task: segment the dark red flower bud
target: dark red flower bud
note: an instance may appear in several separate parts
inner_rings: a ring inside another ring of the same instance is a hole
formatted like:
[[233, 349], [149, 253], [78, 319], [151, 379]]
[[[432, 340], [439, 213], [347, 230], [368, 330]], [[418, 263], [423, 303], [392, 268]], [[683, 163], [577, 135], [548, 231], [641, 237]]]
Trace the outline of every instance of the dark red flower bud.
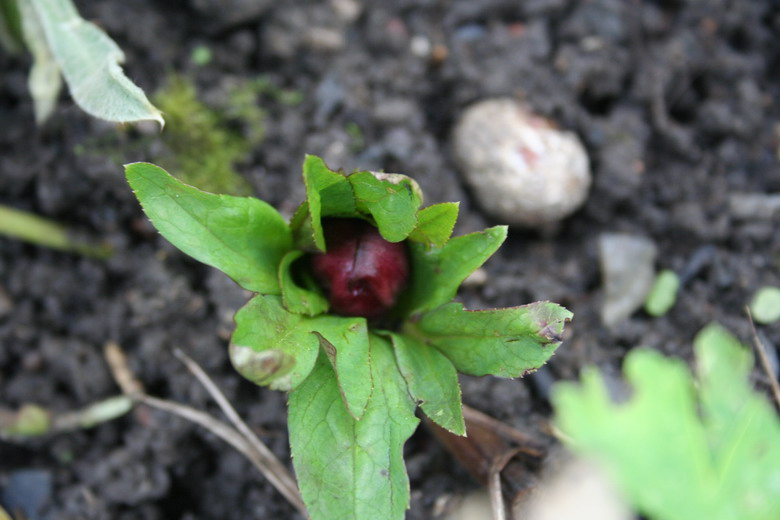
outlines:
[[408, 279], [409, 267], [406, 244], [402, 243], [391, 243], [382, 238], [377, 229], [366, 222], [358, 219], [342, 219], [333, 218], [322, 220], [327, 252], [313, 255], [311, 263], [313, 273], [328, 295], [332, 312], [345, 316], [360, 316], [368, 318], [382, 317], [396, 302]]

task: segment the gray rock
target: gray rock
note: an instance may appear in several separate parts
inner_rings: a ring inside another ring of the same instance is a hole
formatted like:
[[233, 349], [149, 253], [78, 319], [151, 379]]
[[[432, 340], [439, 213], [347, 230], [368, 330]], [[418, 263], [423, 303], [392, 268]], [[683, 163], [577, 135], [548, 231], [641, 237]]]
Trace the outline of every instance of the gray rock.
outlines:
[[531, 113], [527, 108], [510, 98], [499, 98], [480, 102], [467, 109], [454, 129], [453, 140], [455, 158], [466, 181], [484, 210], [499, 219], [510, 224], [533, 227], [546, 225], [563, 219], [578, 208], [586, 198], [591, 182], [588, 156], [579, 139], [572, 133], [559, 130], [548, 120]]
[[304, 41], [313, 51], [330, 53], [342, 50], [346, 44], [346, 40], [344, 34], [339, 30], [327, 27], [311, 27], [306, 32], [304, 36]]
[[358, 19], [363, 10], [363, 4], [358, 0], [331, 0], [330, 4], [333, 10], [341, 21], [345, 23], [353, 23]]
[[12, 311], [14, 306], [13, 301], [5, 290], [1, 285], [0, 288], [0, 318], [1, 318], [7, 315]]
[[729, 208], [731, 215], [738, 219], [749, 220], [771, 220], [776, 216], [780, 215], [780, 194], [748, 193], [734, 193], [729, 198]]
[[378, 101], [373, 109], [374, 118], [378, 121], [385, 124], [401, 124], [414, 119], [416, 114], [419, 113], [419, 107], [411, 99], [399, 98], [391, 98]]
[[16, 512], [23, 513], [24, 518], [35, 520], [42, 518], [42, 512], [45, 506], [51, 502], [52, 486], [52, 474], [48, 470], [30, 469], [22, 469], [11, 472], [0, 494], [0, 501], [7, 510], [12, 513]]
[[268, 11], [272, 4], [271, 0], [191, 0], [190, 2], [193, 9], [197, 11], [221, 29], [232, 27], [243, 24], [251, 23], [259, 18]]
[[609, 329], [617, 326], [642, 306], [653, 284], [655, 276], [654, 264], [657, 253], [656, 245], [648, 238], [628, 234], [608, 233], [600, 235], [598, 244], [604, 294], [601, 310], [602, 321]]

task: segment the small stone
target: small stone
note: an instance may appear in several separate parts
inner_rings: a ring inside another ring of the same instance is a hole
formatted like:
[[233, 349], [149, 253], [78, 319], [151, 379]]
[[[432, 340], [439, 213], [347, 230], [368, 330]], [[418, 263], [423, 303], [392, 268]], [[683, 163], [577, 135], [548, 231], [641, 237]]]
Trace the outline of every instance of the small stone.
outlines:
[[22, 517], [33, 520], [43, 518], [42, 512], [48, 503], [50, 505], [53, 486], [53, 480], [52, 475], [49, 471], [40, 469], [21, 469], [10, 472], [0, 494], [0, 501], [9, 512], [17, 513]]
[[199, 13], [205, 19], [219, 27], [224, 29], [254, 22], [260, 18], [272, 5], [271, 0], [190, 0], [191, 7]]
[[304, 37], [307, 44], [315, 51], [330, 53], [342, 50], [345, 46], [346, 42], [344, 34], [338, 30], [325, 27], [310, 27]]
[[420, 112], [419, 108], [412, 100], [404, 98], [390, 98], [377, 101], [373, 109], [374, 118], [379, 122], [385, 124], [400, 124], [414, 120], [416, 114]]
[[357, 20], [362, 12], [363, 7], [360, 1], [356, 0], [331, 0], [330, 4], [337, 16], [345, 23], [351, 23]]
[[465, 287], [481, 287], [485, 285], [488, 280], [488, 276], [487, 272], [482, 268], [478, 268], [473, 272], [463, 281], [462, 286]]
[[410, 42], [410, 49], [413, 54], [418, 57], [426, 57], [430, 54], [431, 50], [431, 43], [429, 39], [424, 36], [418, 35], [413, 37]]
[[514, 517], [532, 520], [550, 520], [564, 518], [576, 518], [580, 520], [629, 520], [634, 517], [612, 482], [602, 469], [591, 461], [582, 459], [575, 459], [555, 453], [545, 461], [547, 468], [543, 481], [530, 493], [524, 496], [520, 494], [513, 505]]
[[588, 156], [581, 142], [573, 133], [559, 130], [551, 121], [531, 113], [528, 108], [510, 98], [498, 98], [479, 102], [467, 109], [456, 126], [453, 134], [454, 154], [466, 181], [473, 190], [481, 206], [494, 217], [510, 224], [533, 227], [539, 227], [556, 222], [571, 214], [585, 201], [591, 181]]
[[13, 301], [5, 290], [1, 285], [0, 288], [0, 318], [10, 314], [14, 307]]
[[655, 243], [648, 238], [626, 234], [608, 233], [599, 237], [599, 254], [604, 292], [604, 299], [601, 310], [602, 321], [607, 327], [612, 328], [620, 324], [642, 306], [653, 285], [655, 278], [654, 263], [658, 252]]
[[438, 65], [444, 62], [447, 58], [449, 54], [448, 48], [443, 44], [439, 43], [434, 45], [431, 51], [431, 63]]
[[493, 517], [489, 494], [484, 490], [478, 490], [469, 493], [454, 501], [449, 511], [446, 512], [445, 520], [491, 520]]
[[729, 210], [733, 217], [744, 220], [772, 220], [776, 215], [780, 215], [780, 194], [748, 193], [734, 193], [729, 198]]

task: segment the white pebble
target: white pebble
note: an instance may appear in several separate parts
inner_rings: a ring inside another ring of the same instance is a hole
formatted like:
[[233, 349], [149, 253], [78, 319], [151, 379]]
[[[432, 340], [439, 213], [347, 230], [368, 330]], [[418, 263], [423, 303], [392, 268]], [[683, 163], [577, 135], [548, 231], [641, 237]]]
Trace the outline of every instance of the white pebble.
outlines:
[[427, 38], [423, 36], [418, 35], [413, 37], [410, 42], [410, 49], [413, 54], [418, 57], [426, 57], [430, 54], [431, 50], [431, 43]]
[[613, 328], [620, 324], [641, 307], [652, 287], [655, 277], [654, 263], [657, 255], [657, 247], [653, 241], [645, 237], [620, 233], [606, 233], [599, 236], [598, 244], [604, 294], [601, 310], [602, 321], [608, 328]]
[[559, 130], [549, 120], [533, 114], [523, 105], [510, 98], [499, 98], [479, 102], [467, 109], [456, 126], [453, 135], [455, 157], [466, 180], [483, 209], [503, 222], [524, 226], [541, 226], [558, 221], [574, 212], [586, 199], [591, 180], [588, 156], [579, 139], [573, 133]]

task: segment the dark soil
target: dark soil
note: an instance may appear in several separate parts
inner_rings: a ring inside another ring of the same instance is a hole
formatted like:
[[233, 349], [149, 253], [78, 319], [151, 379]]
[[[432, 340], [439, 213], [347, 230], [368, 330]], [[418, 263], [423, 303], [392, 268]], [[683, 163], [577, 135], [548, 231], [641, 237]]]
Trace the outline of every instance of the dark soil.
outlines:
[[[219, 95], [224, 80], [266, 75], [279, 86], [303, 93], [303, 103], [291, 106], [269, 96], [261, 100], [268, 113], [265, 139], [241, 171], [261, 197], [289, 214], [304, 195], [299, 171], [305, 152], [321, 155], [331, 167], [395, 170], [416, 177], [430, 202], [461, 200], [461, 233], [491, 225], [456, 173], [448, 140], [453, 123], [466, 104], [491, 96], [515, 95], [583, 138], [593, 163], [594, 185], [585, 207], [550, 234], [513, 229], [506, 244], [486, 266], [488, 282], [461, 295], [471, 308], [513, 305], [543, 298], [560, 302], [575, 312], [569, 336], [544, 373], [557, 379], [573, 379], [584, 364], [593, 363], [616, 375], [627, 349], [643, 344], [690, 360], [692, 336], [709, 321], [718, 320], [747, 341], [751, 336], [742, 308], [759, 286], [779, 285], [780, 237], [777, 215], [737, 218], [728, 205], [733, 194], [780, 192], [778, 140], [780, 113], [780, 5], [777, 1], [697, 0], [462, 0], [216, 1], [76, 1], [83, 15], [101, 25], [127, 53], [126, 73], [149, 93], [160, 87], [171, 70], [191, 74], [205, 100]], [[36, 128], [26, 84], [29, 59], [0, 55], [0, 203], [45, 215], [75, 229], [110, 240], [117, 253], [108, 261], [93, 260], [0, 238], [0, 405], [12, 408], [31, 401], [62, 412], [118, 393], [101, 354], [106, 341], [119, 342], [150, 393], [218, 413], [207, 395], [170, 352], [180, 346], [200, 362], [281, 459], [289, 461], [284, 394], [254, 387], [232, 371], [225, 352], [233, 313], [248, 297], [224, 276], [181, 255], [151, 229], [123, 178], [121, 161], [150, 159], [147, 151], [111, 155], [83, 152], [106, 135], [135, 150], [145, 135], [89, 118], [64, 95], [58, 110], [44, 128]], [[41, 468], [53, 483], [47, 519], [297, 518], [292, 508], [234, 450], [200, 428], [160, 412], [141, 409], [95, 429], [18, 444], [0, 442], [0, 487], [21, 468]], [[658, 266], [686, 275], [677, 305], [667, 316], [655, 319], [639, 312], [612, 332], [601, 326], [597, 236], [612, 230], [646, 235], [659, 245]], [[477, 486], [423, 428], [406, 446], [413, 497], [408, 518], [430, 518], [436, 498]], [[515, 426], [536, 429], [550, 414], [543, 381], [463, 378], [465, 402]], [[208, 45], [215, 58], [200, 68], [189, 59], [196, 45]], [[780, 325], [763, 328], [768, 342], [780, 346]], [[348, 10], [363, 5], [353, 21]], [[364, 143], [348, 129], [358, 127]]]

